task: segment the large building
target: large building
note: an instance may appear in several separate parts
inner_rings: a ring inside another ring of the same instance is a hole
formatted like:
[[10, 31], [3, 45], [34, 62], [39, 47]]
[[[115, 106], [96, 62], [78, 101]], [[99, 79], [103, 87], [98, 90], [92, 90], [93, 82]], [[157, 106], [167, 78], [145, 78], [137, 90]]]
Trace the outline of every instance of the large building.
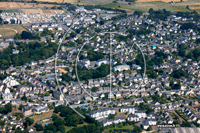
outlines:
[[126, 70], [130, 70], [130, 66], [128, 65], [119, 65], [117, 66], [116, 66], [112, 69], [115, 71], [121, 71]]
[[97, 120], [103, 118], [108, 117], [109, 114], [115, 114], [115, 109], [111, 108], [104, 108], [106, 109], [92, 111], [89, 115]]

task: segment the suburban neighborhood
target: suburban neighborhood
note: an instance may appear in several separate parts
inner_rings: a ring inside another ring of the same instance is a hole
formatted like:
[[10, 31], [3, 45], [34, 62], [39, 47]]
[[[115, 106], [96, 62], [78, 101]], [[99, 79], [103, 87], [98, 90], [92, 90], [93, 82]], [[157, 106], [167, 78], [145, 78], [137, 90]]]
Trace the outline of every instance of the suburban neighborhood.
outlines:
[[65, 132], [69, 133], [82, 132], [110, 133], [119, 132], [133, 132], [138, 133], [142, 132], [157, 133], [185, 133], [200, 132], [200, 29], [200, 15], [196, 12], [171, 12], [164, 9], [156, 10], [150, 8], [148, 12], [139, 12], [141, 11], [130, 12], [123, 10], [90, 5], [60, 4], [50, 7], [47, 6], [43, 13], [33, 12], [37, 9], [15, 12], [1, 10], [0, 15], [0, 24], [7, 27], [12, 26], [19, 26], [23, 28], [22, 33], [17, 32], [12, 36], [8, 37], [3, 33], [0, 38], [0, 132], [19, 133], [29, 132], [31, 133], [40, 132], [51, 133]]

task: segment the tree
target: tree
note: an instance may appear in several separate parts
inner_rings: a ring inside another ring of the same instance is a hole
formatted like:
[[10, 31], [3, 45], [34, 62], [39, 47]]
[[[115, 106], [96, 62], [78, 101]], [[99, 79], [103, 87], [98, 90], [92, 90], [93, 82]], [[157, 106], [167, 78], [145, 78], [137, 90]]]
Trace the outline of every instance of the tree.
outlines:
[[27, 97], [26, 96], [22, 96], [21, 99], [22, 100], [26, 102], [27, 101]]
[[135, 126], [134, 129], [135, 133], [141, 133], [142, 132], [142, 128], [138, 126]]
[[5, 125], [5, 121], [0, 120], [0, 126], [3, 127]]
[[28, 116], [25, 120], [24, 124], [26, 128], [34, 123], [34, 119], [33, 119], [29, 117]]
[[99, 25], [103, 25], [104, 23], [105, 22], [101, 20], [99, 23], [101, 24]]
[[35, 35], [31, 33], [26, 31], [22, 31], [21, 36], [22, 39], [39, 39], [41, 38], [37, 35]]
[[3, 24], [3, 20], [0, 16], [0, 25], [2, 25]]
[[19, 33], [16, 33], [15, 37], [14, 35], [14, 39], [21, 39], [21, 35]]
[[9, 103], [5, 105], [5, 109], [6, 113], [12, 112], [12, 105], [13, 104]]
[[50, 96], [49, 92], [47, 92], [46, 91], [45, 96]]
[[43, 131], [44, 129], [44, 128], [41, 124], [37, 124], [37, 122], [34, 127], [35, 127], [37, 131]]
[[51, 123], [45, 126], [45, 131], [49, 131], [47, 130], [55, 132], [57, 131], [57, 127], [55, 126]]
[[65, 125], [65, 121], [61, 118], [60, 119], [59, 117], [55, 119], [53, 124], [57, 127], [60, 126], [64, 126]]
[[99, 89], [96, 87], [92, 87], [91, 91], [94, 92], [95, 92]]
[[65, 131], [65, 127], [63, 126], [58, 126], [58, 129], [56, 129], [62, 133], [66, 132]]
[[114, 114], [109, 114], [108, 117], [108, 119], [112, 119], [116, 117], [115, 116]]
[[152, 126], [149, 126], [147, 129], [147, 131], [151, 131], [152, 130]]

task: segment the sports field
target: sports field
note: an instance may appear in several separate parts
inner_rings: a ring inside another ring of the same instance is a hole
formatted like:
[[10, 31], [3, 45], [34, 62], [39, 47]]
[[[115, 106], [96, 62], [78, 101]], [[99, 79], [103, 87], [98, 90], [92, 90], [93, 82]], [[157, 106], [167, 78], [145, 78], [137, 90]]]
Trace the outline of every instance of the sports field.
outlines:
[[17, 33], [22, 33], [20, 32], [27, 30], [22, 27], [23, 26], [17, 25], [3, 25], [5, 26], [0, 26], [0, 35], [2, 35], [2, 37], [9, 37], [13, 36]]

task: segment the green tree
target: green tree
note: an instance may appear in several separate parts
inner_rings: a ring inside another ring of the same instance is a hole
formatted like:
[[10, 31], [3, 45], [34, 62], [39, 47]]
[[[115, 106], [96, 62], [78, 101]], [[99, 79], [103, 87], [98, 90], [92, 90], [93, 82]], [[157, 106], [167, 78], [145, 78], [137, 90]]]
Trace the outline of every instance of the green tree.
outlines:
[[141, 133], [142, 132], [142, 128], [138, 126], [135, 126], [133, 130], [136, 132], [134, 133]]
[[21, 100], [26, 101], [27, 101], [27, 97], [26, 96], [22, 96], [21, 99]]
[[37, 131], [43, 131], [44, 129], [44, 128], [41, 124], [37, 124], [37, 122], [34, 127], [35, 127]]
[[34, 119], [33, 119], [29, 117], [28, 116], [25, 120], [24, 124], [26, 128], [34, 123]]
[[21, 39], [21, 35], [19, 33], [16, 33], [15, 37], [14, 35], [14, 39]]
[[5, 109], [6, 113], [12, 112], [12, 105], [13, 104], [9, 103], [5, 105]]

